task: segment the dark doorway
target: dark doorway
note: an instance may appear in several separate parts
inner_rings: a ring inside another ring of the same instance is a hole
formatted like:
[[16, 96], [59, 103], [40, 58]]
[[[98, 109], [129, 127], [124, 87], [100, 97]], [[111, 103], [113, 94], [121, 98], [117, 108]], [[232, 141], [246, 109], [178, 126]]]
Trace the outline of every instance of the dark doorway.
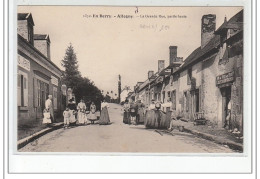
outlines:
[[227, 86], [229, 87], [225, 87], [221, 88], [222, 100], [222, 126], [224, 126], [226, 119], [226, 118], [228, 114], [228, 105], [231, 99], [231, 86]]
[[199, 112], [200, 103], [199, 102], [199, 89], [196, 89], [195, 92], [195, 112]]

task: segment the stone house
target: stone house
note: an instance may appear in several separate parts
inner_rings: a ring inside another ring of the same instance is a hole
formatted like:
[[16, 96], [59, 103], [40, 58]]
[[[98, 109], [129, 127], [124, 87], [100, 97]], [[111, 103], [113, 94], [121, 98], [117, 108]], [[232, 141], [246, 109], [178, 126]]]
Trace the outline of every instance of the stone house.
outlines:
[[50, 39], [48, 35], [42, 34], [34, 34], [34, 23], [33, 19], [32, 14], [28, 13], [18, 13], [17, 20], [17, 31], [18, 35], [17, 54], [17, 102], [18, 120], [18, 124], [23, 124], [36, 119], [43, 117], [43, 110], [45, 106], [45, 101], [50, 93], [53, 97], [53, 104], [54, 108], [55, 116], [59, 116], [62, 106], [61, 78], [62, 73], [60, 69], [51, 61], [50, 56]]
[[174, 112], [178, 115], [190, 120], [194, 120], [194, 114], [198, 112], [203, 112], [205, 117], [217, 126], [221, 127], [224, 125], [227, 114], [228, 103], [231, 103], [231, 129], [238, 128], [241, 132], [243, 129], [242, 125], [243, 121], [242, 117], [243, 101], [243, 10], [242, 10], [228, 21], [226, 21], [220, 26], [218, 30], [215, 30], [215, 24], [216, 16], [211, 14], [202, 16], [201, 42], [201, 46], [194, 50], [185, 60], [183, 65], [179, 69], [172, 73], [177, 92], [177, 98]]

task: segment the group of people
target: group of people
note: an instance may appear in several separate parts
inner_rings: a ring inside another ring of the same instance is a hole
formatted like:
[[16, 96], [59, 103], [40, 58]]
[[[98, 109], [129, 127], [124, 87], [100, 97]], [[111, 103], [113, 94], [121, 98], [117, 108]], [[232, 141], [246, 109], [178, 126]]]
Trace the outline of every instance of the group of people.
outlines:
[[130, 103], [126, 98], [123, 108], [124, 108], [124, 113], [123, 122], [130, 125], [132, 124], [137, 125], [144, 122], [145, 107], [143, 103], [139, 100], [136, 102], [135, 103], [133, 99]]
[[110, 120], [108, 112], [109, 105], [104, 100], [101, 104], [101, 112], [100, 116], [101, 117], [97, 116], [97, 110], [96, 106], [93, 101], [89, 107], [89, 111], [87, 111], [87, 108], [85, 102], [84, 104], [84, 100], [80, 100], [80, 103], [76, 106], [74, 99], [70, 99], [67, 107], [63, 114], [64, 118], [64, 128], [68, 128], [71, 125], [77, 125], [75, 124], [83, 125], [87, 124], [87, 120], [88, 120], [92, 123], [90, 124], [94, 124], [94, 122], [98, 120], [99, 121], [99, 125], [105, 125], [110, 124]]
[[[108, 112], [109, 105], [104, 100], [101, 104], [101, 113], [99, 117], [98, 112], [95, 104], [92, 102], [88, 109], [83, 99], [81, 99], [79, 103], [76, 105], [75, 99], [71, 98], [68, 102], [68, 103], [64, 112], [63, 111], [64, 123], [64, 128], [68, 128], [70, 126], [83, 125], [87, 124], [87, 121], [90, 121], [91, 124], [95, 124], [93, 123], [98, 120], [100, 125], [105, 125], [110, 124], [110, 120]], [[49, 95], [48, 98], [45, 103], [45, 108], [43, 112], [44, 117], [43, 119], [43, 123], [48, 125], [55, 122], [54, 113], [52, 102], [52, 95]]]

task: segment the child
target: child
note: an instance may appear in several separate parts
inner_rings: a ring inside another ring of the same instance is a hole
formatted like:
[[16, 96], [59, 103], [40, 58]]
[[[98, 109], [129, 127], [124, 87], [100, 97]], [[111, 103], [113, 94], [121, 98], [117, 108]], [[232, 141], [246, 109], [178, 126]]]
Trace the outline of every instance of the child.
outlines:
[[63, 112], [64, 120], [64, 129], [69, 127], [70, 121], [70, 112], [68, 107], [65, 108], [67, 109]]
[[44, 109], [43, 113], [44, 119], [43, 117], [43, 122], [42, 123], [47, 125], [48, 127], [50, 123], [51, 125], [51, 117], [50, 112], [46, 109]]

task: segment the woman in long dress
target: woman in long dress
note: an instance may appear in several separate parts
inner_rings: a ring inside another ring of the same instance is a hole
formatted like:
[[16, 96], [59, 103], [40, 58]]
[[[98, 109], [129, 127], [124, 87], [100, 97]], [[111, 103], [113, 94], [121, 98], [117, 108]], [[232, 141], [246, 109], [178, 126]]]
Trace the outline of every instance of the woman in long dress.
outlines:
[[86, 106], [83, 100], [81, 100], [80, 103], [79, 102], [77, 107], [78, 113], [78, 123], [81, 124], [85, 124], [86, 122], [86, 116], [85, 112], [86, 110]]
[[73, 98], [69, 100], [68, 106], [70, 113], [70, 124], [72, 125], [76, 125], [76, 113], [77, 107], [75, 102]]
[[99, 123], [99, 125], [105, 125], [110, 124], [110, 121], [108, 111], [109, 106], [108, 103], [106, 103], [105, 101], [101, 103], [101, 113]]
[[90, 106], [90, 112], [88, 116], [88, 118], [91, 122], [93, 125], [95, 120], [96, 121], [97, 120], [96, 111], [96, 106], [93, 101], [92, 104]]
[[126, 99], [123, 107], [124, 109], [123, 123], [128, 124], [130, 119], [130, 104], [129, 104], [127, 99]]
[[136, 119], [137, 117], [136, 122], [137, 120], [137, 124], [142, 123], [144, 123], [144, 104], [140, 101], [142, 100], [138, 100], [137, 107], [138, 105], [138, 113]]

